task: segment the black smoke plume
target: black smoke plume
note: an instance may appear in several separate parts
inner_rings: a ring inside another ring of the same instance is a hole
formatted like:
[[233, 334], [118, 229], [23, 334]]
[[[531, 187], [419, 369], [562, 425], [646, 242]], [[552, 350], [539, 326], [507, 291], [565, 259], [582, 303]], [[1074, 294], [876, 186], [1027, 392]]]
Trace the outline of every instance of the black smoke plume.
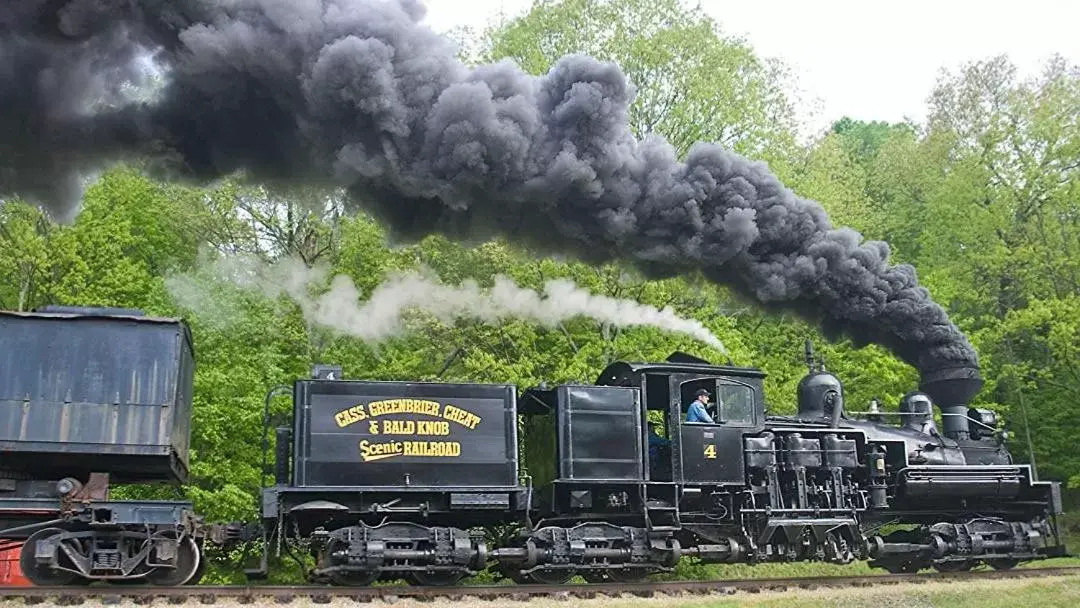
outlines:
[[[18, 0], [0, 7], [0, 196], [19, 195], [38, 202], [59, 216], [71, 216], [80, 194], [78, 177], [125, 158], [152, 158], [178, 176], [205, 181], [240, 170], [267, 182], [320, 182], [347, 185], [355, 201], [377, 215], [396, 232], [414, 237], [438, 231], [463, 240], [501, 235], [548, 252], [570, 253], [590, 262], [628, 260], [653, 277], [698, 271], [769, 307], [796, 311], [832, 334], [885, 345], [921, 370], [952, 365], [978, 365], [974, 349], [917, 281], [911, 266], [890, 266], [885, 243], [863, 241], [851, 230], [833, 228], [820, 205], [792, 194], [766, 168], [709, 143], [698, 143], [681, 163], [668, 143], [654, 136], [639, 142], [628, 128], [627, 112], [634, 90], [618, 67], [583, 56], [566, 56], [541, 78], [525, 74], [509, 61], [469, 69], [456, 60], [453, 45], [419, 23], [425, 9], [415, 0]], [[154, 82], [146, 58], [152, 54], [162, 80], [150, 99], [131, 97]]]

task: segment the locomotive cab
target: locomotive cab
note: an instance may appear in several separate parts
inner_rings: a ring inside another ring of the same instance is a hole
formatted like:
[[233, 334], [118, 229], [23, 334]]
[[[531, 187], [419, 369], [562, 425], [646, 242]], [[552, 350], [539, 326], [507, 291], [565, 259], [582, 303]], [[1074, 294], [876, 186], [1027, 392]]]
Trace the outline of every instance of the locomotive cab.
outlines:
[[[613, 363], [601, 373], [596, 385], [640, 387], [645, 417], [652, 422], [664, 445], [645, 456], [648, 481], [694, 484], [742, 484], [744, 479], [741, 435], [759, 429], [765, 419], [762, 382], [765, 374], [758, 369], [730, 366], [717, 366], [681, 353], [675, 353], [664, 363]], [[691, 404], [702, 389], [711, 397], [705, 409], [711, 421], [687, 422]], [[648, 430], [643, 422], [642, 432], [647, 435]]]
[[[754, 368], [718, 366], [679, 353], [660, 363], [615, 362], [608, 366], [594, 383], [530, 388], [519, 398], [531, 441], [527, 443], [525, 462], [536, 491], [537, 518], [547, 525], [530, 533], [528, 542], [544, 551], [551, 563], [533, 563], [527, 556], [540, 552], [513, 549], [499, 551], [500, 564], [535, 580], [547, 582], [567, 580], [569, 571], [563, 560], [564, 539], [580, 543], [583, 552], [564, 558], [592, 564], [585, 571], [586, 580], [628, 580], [671, 568], [684, 551], [677, 536], [688, 523], [712, 530], [734, 521], [735, 503], [746, 488], [743, 435], [761, 432], [765, 422], [762, 386], [764, 373]], [[744, 554], [739, 543], [692, 548], [695, 554], [728, 561]], [[702, 389], [711, 395], [706, 422], [686, 422], [690, 406]], [[543, 466], [549, 447], [554, 447], [556, 468], [553, 472]], [[539, 440], [545, 428], [551, 432], [551, 444]]]
[[[671, 494], [660, 500], [674, 505], [676, 485], [742, 485], [745, 479], [741, 436], [760, 430], [765, 420], [762, 387], [763, 372], [753, 368], [718, 366], [677, 354], [662, 363], [615, 362], [608, 366], [593, 385], [564, 385], [529, 389], [523, 393], [521, 414], [543, 417], [543, 426], [553, 427], [557, 467], [549, 479], [536, 479], [538, 487], [549, 486], [549, 491], [541, 490], [556, 511], [579, 513], [597, 506], [597, 497], [610, 495], [611, 487], [635, 496], [641, 494], [640, 488], [653, 495]], [[711, 421], [687, 422], [688, 411], [698, 392], [705, 389], [711, 398], [706, 410]], [[620, 499], [603, 500], [612, 504], [620, 504]]]

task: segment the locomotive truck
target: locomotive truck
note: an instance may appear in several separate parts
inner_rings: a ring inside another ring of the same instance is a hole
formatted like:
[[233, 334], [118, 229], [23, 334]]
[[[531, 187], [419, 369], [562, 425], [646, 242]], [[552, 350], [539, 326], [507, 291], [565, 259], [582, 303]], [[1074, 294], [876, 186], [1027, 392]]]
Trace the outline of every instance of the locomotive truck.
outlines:
[[[1055, 524], [1061, 510], [1060, 483], [1036, 479], [1030, 466], [1012, 461], [991, 411], [967, 406], [982, 385], [975, 369], [936, 369], [899, 403], [900, 425], [845, 410], [843, 383], [808, 356], [809, 371], [798, 387], [796, 415], [778, 416], [766, 413], [761, 369], [709, 363], [681, 352], [654, 363], [613, 362], [592, 382], [518, 389], [515, 385], [344, 380], [339, 366], [321, 365], [292, 385], [292, 415], [287, 424], [266, 426], [275, 435], [274, 483], [262, 489], [260, 521], [206, 524], [186, 501], [109, 500], [108, 483], [183, 483], [187, 478], [194, 358], [190, 333], [182, 320], [147, 317], [137, 310], [52, 308], [30, 313], [0, 313], [0, 539], [23, 543], [21, 563], [26, 578], [40, 585], [84, 584], [95, 580], [173, 585], [196, 583], [201, 575], [205, 543], [255, 542], [262, 554], [250, 578], [266, 577], [270, 553], [299, 544], [313, 553], [312, 581], [359, 586], [383, 579], [447, 586], [488, 568], [517, 582], [633, 580], [671, 569], [686, 556], [717, 563], [817, 560], [844, 563], [863, 558], [891, 572], [967, 569], [984, 562], [997, 569], [1066, 553]], [[687, 406], [702, 388], [717, 397], [711, 423], [686, 422]], [[663, 447], [649, 454], [650, 421], [656, 423]], [[941, 433], [936, 426], [934, 404], [941, 410]]]

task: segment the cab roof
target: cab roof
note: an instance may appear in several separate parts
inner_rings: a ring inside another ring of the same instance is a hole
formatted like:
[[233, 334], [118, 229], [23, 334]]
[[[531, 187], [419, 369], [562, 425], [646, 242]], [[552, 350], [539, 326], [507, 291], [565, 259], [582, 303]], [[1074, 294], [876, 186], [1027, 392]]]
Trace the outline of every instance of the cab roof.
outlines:
[[596, 380], [596, 384], [607, 385], [644, 374], [664, 374], [685, 373], [690, 374], [763, 378], [767, 376], [765, 372], [758, 368], [729, 365], [715, 365], [707, 361], [684, 353], [676, 352], [669, 356], [665, 362], [631, 362], [619, 361], [612, 363], [606, 367]]

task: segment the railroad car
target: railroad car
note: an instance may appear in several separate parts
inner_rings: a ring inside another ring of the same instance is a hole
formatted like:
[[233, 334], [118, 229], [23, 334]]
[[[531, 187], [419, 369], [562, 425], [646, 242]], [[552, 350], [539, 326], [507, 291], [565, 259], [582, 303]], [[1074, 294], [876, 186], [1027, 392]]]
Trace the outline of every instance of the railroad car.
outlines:
[[36, 585], [86, 584], [91, 581], [140, 581], [166, 586], [197, 583], [205, 568], [200, 549], [208, 534], [218, 529], [202, 525], [190, 502], [173, 500], [109, 500], [110, 483], [182, 483], [187, 480], [194, 364], [191, 334], [182, 320], [150, 317], [137, 310], [54, 306], [33, 312], [0, 312], [0, 540], [22, 544], [19, 563], [24, 576]]

